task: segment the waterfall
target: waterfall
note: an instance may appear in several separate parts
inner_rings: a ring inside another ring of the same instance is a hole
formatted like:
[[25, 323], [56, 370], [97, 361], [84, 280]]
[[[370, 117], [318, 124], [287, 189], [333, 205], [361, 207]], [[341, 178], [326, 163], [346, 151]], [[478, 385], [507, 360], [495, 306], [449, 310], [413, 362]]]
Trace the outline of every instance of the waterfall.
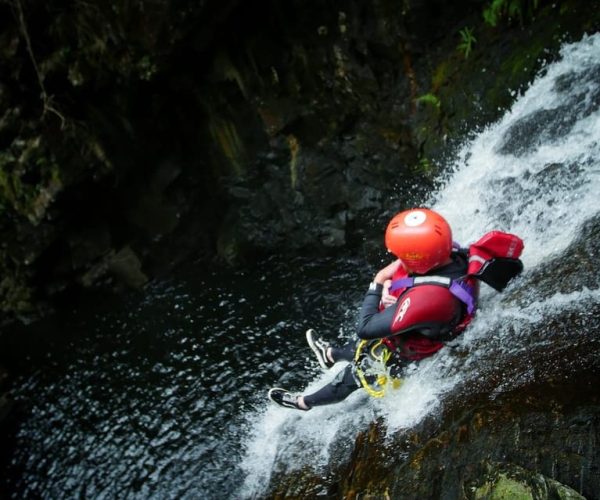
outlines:
[[[455, 239], [465, 245], [494, 229], [515, 233], [525, 240], [524, 262], [525, 272], [500, 296], [484, 285], [477, 319], [452, 347], [423, 362], [407, 378], [402, 388], [380, 400], [370, 399], [359, 390], [342, 403], [301, 413], [267, 405], [258, 412], [247, 415], [247, 434], [241, 466], [246, 476], [239, 495], [251, 497], [261, 493], [273, 475], [308, 467], [320, 474], [332, 459], [349, 456], [357, 430], [362, 430], [377, 417], [384, 417], [389, 433], [411, 427], [441, 407], [443, 400], [475, 386], [506, 359], [528, 352], [553, 349], [563, 341], [559, 332], [552, 338], [534, 333], [545, 319], [563, 311], [581, 311], [585, 304], [600, 302], [600, 290], [582, 286], [564, 290], [559, 279], [543, 294], [536, 294], [536, 284], [526, 280], [548, 260], [563, 257], [570, 244], [582, 236], [582, 228], [600, 212], [597, 194], [600, 190], [600, 33], [562, 47], [559, 61], [547, 65], [523, 94], [516, 97], [514, 105], [502, 118], [466, 142], [454, 157], [440, 188], [426, 204], [442, 213], [452, 225]], [[520, 384], [535, 376], [536, 367], [523, 366], [506, 374], [501, 383], [487, 387], [491, 397], [507, 387]], [[307, 390], [319, 388], [334, 376], [337, 365], [332, 373], [316, 378]], [[585, 339], [586, 332], [570, 332]]]

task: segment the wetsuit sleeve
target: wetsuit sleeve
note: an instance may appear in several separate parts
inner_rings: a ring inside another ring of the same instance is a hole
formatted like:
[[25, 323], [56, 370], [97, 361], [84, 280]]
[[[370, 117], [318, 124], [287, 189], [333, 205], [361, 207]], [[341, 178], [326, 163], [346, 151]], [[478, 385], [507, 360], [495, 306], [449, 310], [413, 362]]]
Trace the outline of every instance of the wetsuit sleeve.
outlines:
[[361, 308], [358, 324], [358, 336], [363, 339], [373, 339], [386, 337], [392, 334], [391, 330], [391, 326], [395, 308], [389, 307], [381, 311], [379, 309], [383, 286], [378, 284], [373, 290], [369, 289], [364, 298]]

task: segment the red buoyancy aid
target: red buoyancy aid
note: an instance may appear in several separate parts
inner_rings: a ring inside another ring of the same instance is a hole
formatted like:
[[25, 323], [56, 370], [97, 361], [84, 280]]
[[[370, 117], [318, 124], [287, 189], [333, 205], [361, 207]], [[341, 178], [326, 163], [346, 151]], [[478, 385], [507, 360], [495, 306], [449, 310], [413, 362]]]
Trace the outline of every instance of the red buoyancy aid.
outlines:
[[[391, 327], [394, 335], [383, 340], [386, 345], [399, 353], [401, 357], [411, 360], [420, 360], [433, 354], [444, 346], [444, 342], [434, 337], [454, 337], [463, 331], [471, 321], [476, 311], [480, 279], [499, 291], [503, 290], [511, 279], [520, 273], [524, 267], [519, 259], [524, 246], [522, 240], [514, 235], [497, 231], [493, 231], [486, 234], [475, 243], [470, 246], [467, 253], [469, 260], [467, 275], [455, 280], [441, 276], [425, 276], [411, 277], [404, 268], [400, 267], [393, 277], [390, 294], [400, 297]], [[446, 325], [446, 332], [440, 332], [440, 325]], [[433, 332], [433, 336], [428, 336], [428, 332]]]
[[472, 276], [488, 284], [498, 291], [502, 291], [510, 280], [522, 272], [523, 266], [519, 258], [524, 248], [524, 243], [518, 236], [498, 231], [492, 231], [487, 233], [475, 243], [470, 245], [468, 254], [469, 258], [468, 276]]

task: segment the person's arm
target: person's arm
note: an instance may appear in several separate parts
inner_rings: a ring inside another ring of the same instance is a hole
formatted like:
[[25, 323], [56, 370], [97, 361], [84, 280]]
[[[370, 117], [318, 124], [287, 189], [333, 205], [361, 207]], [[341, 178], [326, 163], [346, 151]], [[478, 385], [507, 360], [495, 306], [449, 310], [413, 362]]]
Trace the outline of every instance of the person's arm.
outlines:
[[398, 298], [390, 293], [390, 288], [393, 280], [389, 279], [384, 281], [382, 294], [381, 298], [380, 309], [388, 307], [396, 303]]
[[380, 311], [379, 306], [385, 281], [390, 280], [398, 268], [401, 264], [398, 259], [378, 272], [370, 286], [363, 300], [358, 325], [358, 336], [363, 339], [373, 339], [385, 337], [391, 335], [391, 326], [395, 308], [390, 307]]

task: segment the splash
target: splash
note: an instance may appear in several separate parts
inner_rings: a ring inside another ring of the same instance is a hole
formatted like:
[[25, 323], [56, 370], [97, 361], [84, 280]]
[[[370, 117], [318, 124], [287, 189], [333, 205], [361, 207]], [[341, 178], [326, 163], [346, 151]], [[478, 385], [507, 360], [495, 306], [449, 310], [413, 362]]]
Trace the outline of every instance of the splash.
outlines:
[[[433, 194], [428, 204], [446, 216], [454, 230], [455, 239], [464, 244], [471, 243], [488, 230], [499, 229], [520, 235], [526, 242], [523, 258], [527, 273], [550, 258], [561, 255], [581, 232], [582, 225], [600, 211], [597, 195], [600, 185], [600, 33], [561, 48], [561, 59], [545, 68], [504, 117], [464, 145], [457, 155], [442, 189]], [[284, 473], [307, 466], [322, 472], [330, 460], [339, 459], [339, 443], [353, 442], [353, 436], [377, 416], [384, 416], [389, 432], [413, 426], [439, 408], [442, 397], [485, 375], [480, 366], [486, 363], [493, 365], [496, 358], [518, 354], [532, 343], [528, 328], [561, 311], [580, 311], [587, 302], [600, 303], [600, 291], [586, 289], [565, 294], [557, 290], [542, 300], [513, 305], [485, 288], [478, 319], [453, 347], [422, 363], [407, 379], [401, 389], [380, 400], [369, 399], [357, 392], [340, 404], [301, 413], [271, 407], [249, 417], [251, 431], [244, 445], [245, 453], [241, 466], [246, 478], [240, 494], [249, 498], [258, 495], [267, 486], [273, 472]], [[321, 387], [332, 375], [315, 378], [307, 391]], [[533, 339], [542, 350], [549, 339]], [[512, 384], [526, 377], [523, 373], [510, 379]], [[518, 290], [519, 282], [510, 287]]]
[[527, 242], [523, 259], [526, 267], [532, 267], [567, 248], [580, 231], [582, 224], [598, 212], [597, 193], [600, 170], [600, 35], [585, 37], [580, 43], [565, 46], [561, 51], [562, 59], [546, 69], [498, 123], [489, 127], [462, 148], [443, 190], [434, 195], [430, 203], [448, 218], [457, 239], [465, 244], [473, 241], [484, 232], [495, 228], [521, 235]]

